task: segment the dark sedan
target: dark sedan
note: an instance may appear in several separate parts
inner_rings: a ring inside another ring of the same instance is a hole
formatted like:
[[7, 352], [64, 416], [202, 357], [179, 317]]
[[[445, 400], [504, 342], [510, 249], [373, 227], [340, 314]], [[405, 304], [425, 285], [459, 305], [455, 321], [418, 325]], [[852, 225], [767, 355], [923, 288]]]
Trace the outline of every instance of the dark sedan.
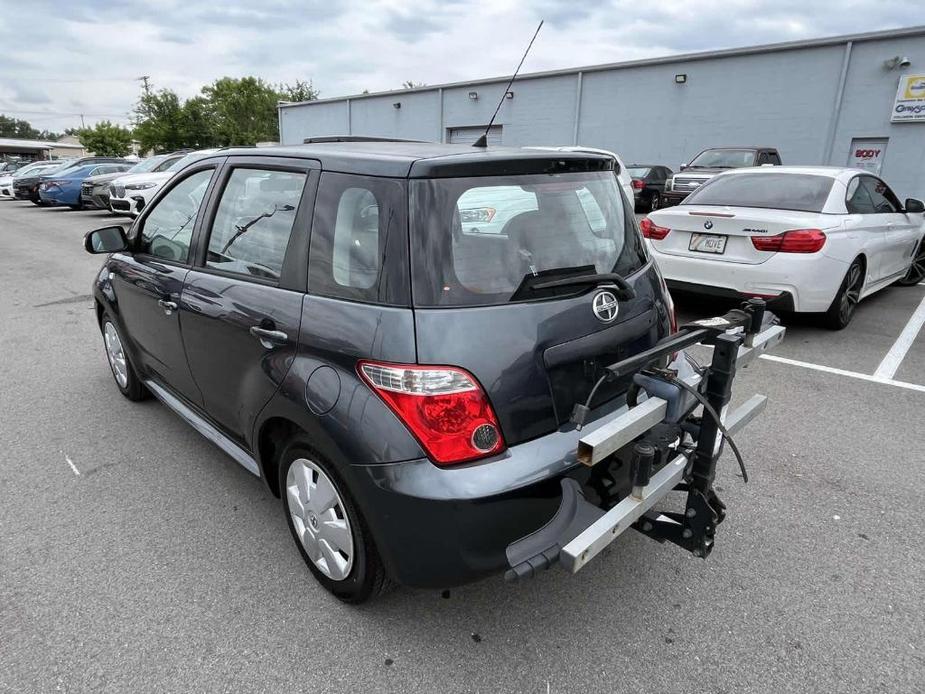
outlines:
[[45, 205], [39, 194], [39, 184], [42, 175], [62, 173], [68, 169], [93, 163], [124, 163], [125, 159], [113, 157], [105, 157], [89, 156], [76, 159], [60, 160], [60, 165], [56, 168], [42, 170], [41, 174], [30, 172], [26, 176], [14, 177], [14, 196], [18, 199], [27, 199], [38, 205]]
[[627, 166], [627, 171], [632, 178], [632, 186], [634, 194], [634, 202], [637, 210], [641, 209], [651, 211], [658, 209], [662, 206], [666, 180], [673, 175], [672, 169], [661, 165], [631, 164]]

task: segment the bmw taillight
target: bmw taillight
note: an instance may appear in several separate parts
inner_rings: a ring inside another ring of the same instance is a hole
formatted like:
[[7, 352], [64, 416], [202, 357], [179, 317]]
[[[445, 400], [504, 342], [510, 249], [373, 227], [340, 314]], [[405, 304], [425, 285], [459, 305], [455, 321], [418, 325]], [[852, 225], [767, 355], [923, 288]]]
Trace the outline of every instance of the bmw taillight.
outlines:
[[671, 229], [659, 226], [654, 223], [648, 218], [644, 218], [640, 223], [640, 229], [644, 237], [654, 240], [662, 240], [669, 234]]
[[638, 189], [640, 190], [644, 188], [645, 184], [642, 180], [638, 179], [633, 179], [632, 182], [632, 186], [634, 189]]
[[450, 465], [473, 460], [495, 454], [503, 450], [505, 445], [496, 416], [483, 389], [470, 373], [456, 367], [359, 362], [358, 373], [409, 429], [435, 464]]
[[752, 236], [751, 240], [754, 247], [759, 251], [800, 253], [815, 253], [822, 249], [826, 241], [826, 234], [818, 229], [796, 229], [772, 236]]

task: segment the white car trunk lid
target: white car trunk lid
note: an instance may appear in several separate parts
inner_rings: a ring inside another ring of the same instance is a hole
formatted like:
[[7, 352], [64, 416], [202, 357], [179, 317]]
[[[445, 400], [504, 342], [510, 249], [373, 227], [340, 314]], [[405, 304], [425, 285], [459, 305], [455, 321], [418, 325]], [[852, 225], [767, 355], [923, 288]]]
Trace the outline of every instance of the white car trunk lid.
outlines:
[[753, 236], [766, 237], [797, 229], [824, 229], [833, 225], [833, 216], [818, 213], [725, 206], [682, 205], [652, 213], [649, 217], [652, 223], [672, 230], [665, 238], [660, 240], [650, 239], [650, 243], [658, 252], [710, 260], [760, 265], [776, 253], [757, 250], [751, 240]]

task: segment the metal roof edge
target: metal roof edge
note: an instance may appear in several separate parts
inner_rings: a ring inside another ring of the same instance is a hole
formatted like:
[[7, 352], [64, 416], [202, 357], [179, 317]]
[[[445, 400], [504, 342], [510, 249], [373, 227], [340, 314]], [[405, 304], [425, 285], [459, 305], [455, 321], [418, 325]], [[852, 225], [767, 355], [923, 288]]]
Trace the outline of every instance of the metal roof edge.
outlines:
[[[805, 39], [746, 47], [741, 47], [672, 55], [528, 73], [519, 75], [517, 81], [592, 72], [713, 59], [829, 46], [851, 42], [855, 43], [886, 38], [899, 38], [925, 35], [925, 24], [909, 27], [810, 39]], [[297, 102], [277, 104], [279, 109], [324, 103], [333, 103], [370, 98], [432, 92], [441, 90], [507, 82], [511, 76], [507, 75], [433, 85], [408, 89], [398, 89]]]

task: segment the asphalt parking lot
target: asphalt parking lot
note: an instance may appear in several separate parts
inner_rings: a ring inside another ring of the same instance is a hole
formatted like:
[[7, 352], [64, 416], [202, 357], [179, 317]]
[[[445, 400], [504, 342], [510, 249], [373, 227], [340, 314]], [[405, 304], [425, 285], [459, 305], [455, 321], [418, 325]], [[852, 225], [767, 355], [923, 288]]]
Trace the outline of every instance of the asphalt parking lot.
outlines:
[[[728, 455], [718, 483], [730, 513], [708, 562], [629, 533], [574, 577], [556, 569], [528, 582], [508, 586], [499, 577], [447, 592], [399, 589], [364, 607], [343, 606], [315, 584], [289, 538], [279, 502], [254, 478], [157, 402], [128, 403], [114, 387], [90, 306], [90, 284], [102, 261], [81, 251], [82, 233], [113, 220], [107, 213], [37, 208], [27, 202], [0, 201], [0, 354], [0, 691], [216, 691], [589, 692], [920, 692], [925, 668], [925, 532], [916, 517], [925, 495], [921, 434], [925, 395], [925, 330], [909, 337], [908, 321], [925, 299], [925, 287], [891, 288], [862, 303], [851, 326], [839, 334], [815, 328], [807, 319], [787, 319], [788, 337], [775, 354], [786, 361], [760, 359], [735, 381], [739, 397], [764, 392], [772, 401], [762, 419], [738, 436], [752, 479], [744, 485]], [[679, 295], [680, 319], [717, 313], [725, 307]]]

